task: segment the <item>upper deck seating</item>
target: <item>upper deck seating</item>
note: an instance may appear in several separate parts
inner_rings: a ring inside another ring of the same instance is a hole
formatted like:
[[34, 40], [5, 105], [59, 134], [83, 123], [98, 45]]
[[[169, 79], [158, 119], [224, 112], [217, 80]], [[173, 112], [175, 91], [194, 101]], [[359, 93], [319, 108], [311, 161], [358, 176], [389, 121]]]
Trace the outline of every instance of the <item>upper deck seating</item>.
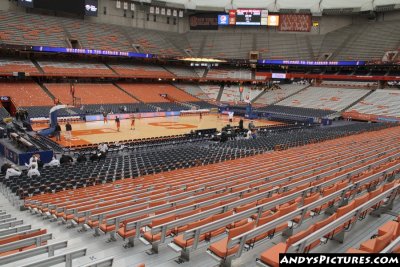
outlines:
[[5, 74], [13, 74], [13, 72], [24, 72], [29, 74], [27, 75], [37, 74], [41, 73], [40, 72], [30, 60], [12, 59], [0, 59], [0, 73]]
[[66, 31], [70, 34], [71, 38], [79, 41], [80, 45], [84, 48], [103, 50], [110, 51], [118, 51], [125, 52], [132, 51], [132, 47], [131, 44], [125, 35], [123, 31], [125, 27], [121, 27], [100, 23], [93, 23], [82, 20], [62, 19], [65, 20], [64, 25]]
[[3, 43], [32, 46], [32, 45], [39, 46], [65, 47], [67, 46], [65, 34], [60, 22], [60, 18], [19, 12], [14, 12], [0, 11], [0, 39]]
[[82, 76], [87, 76], [85, 75], [94, 76], [116, 76], [113, 72], [103, 64], [99, 63], [66, 62], [44, 61], [40, 61], [38, 62], [46, 74], [56, 74], [58, 75], [67, 73], [71, 75]]

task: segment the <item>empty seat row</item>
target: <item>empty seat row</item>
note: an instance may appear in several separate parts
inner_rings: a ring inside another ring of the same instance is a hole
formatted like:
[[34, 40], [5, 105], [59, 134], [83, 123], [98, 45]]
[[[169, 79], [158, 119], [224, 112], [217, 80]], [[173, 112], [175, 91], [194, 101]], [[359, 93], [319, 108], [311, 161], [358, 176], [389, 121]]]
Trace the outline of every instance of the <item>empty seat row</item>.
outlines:
[[[274, 214], [288, 215], [305, 205], [311, 204], [320, 199], [325, 201], [312, 209], [315, 214], [341, 203], [340, 190], [347, 190], [349, 196], [357, 193], [352, 188], [357, 185], [363, 192], [372, 186], [374, 181], [383, 182], [398, 165], [398, 147], [388, 147], [381, 144], [386, 142], [391, 143], [398, 135], [396, 127], [389, 129], [352, 136], [294, 149], [274, 152], [267, 161], [249, 158], [222, 164], [165, 173], [133, 180], [121, 180], [110, 184], [59, 192], [54, 195], [39, 195], [26, 199], [26, 206], [43, 215], [69, 222], [73, 225], [82, 225], [82, 230], [93, 228], [96, 234], [110, 233], [110, 240], [115, 240], [118, 235], [129, 240], [128, 244], [133, 245], [136, 238], [151, 246], [154, 252], [158, 252], [158, 243], [168, 240], [176, 234], [174, 243], [184, 251], [195, 244], [221, 236], [227, 230], [231, 231], [227, 239], [211, 245], [210, 250], [216, 255], [223, 258], [234, 254], [238, 251], [229, 248], [229, 240], [234, 240], [240, 232], [252, 230], [256, 225], [256, 221]], [[303, 201], [298, 197], [315, 187], [319, 194], [310, 194]], [[199, 231], [194, 241], [187, 237], [184, 231]], [[283, 226], [277, 228], [276, 232], [280, 232], [288, 228]], [[297, 214], [292, 218], [297, 223], [301, 222]], [[232, 213], [223, 215], [226, 206]], [[202, 227], [203, 223], [212, 230]], [[314, 214], [308, 213], [305, 219]], [[266, 155], [258, 155], [260, 159]]]

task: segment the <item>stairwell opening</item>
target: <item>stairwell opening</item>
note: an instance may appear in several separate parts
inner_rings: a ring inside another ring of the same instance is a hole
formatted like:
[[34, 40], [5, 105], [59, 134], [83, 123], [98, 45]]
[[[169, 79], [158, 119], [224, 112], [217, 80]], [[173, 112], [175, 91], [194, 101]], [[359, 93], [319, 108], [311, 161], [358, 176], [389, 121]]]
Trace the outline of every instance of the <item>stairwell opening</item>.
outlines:
[[71, 48], [76, 49], [80, 49], [81, 47], [79, 41], [76, 39], [69, 39], [69, 40], [71, 44]]

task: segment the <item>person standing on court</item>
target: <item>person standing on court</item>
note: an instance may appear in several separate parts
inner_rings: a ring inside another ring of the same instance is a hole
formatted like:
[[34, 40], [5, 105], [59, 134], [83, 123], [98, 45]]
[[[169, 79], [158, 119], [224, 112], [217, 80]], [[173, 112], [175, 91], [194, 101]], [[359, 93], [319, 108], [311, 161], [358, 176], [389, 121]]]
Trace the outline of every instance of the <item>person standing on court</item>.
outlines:
[[56, 138], [56, 141], [61, 141], [61, 136], [60, 138], [61, 132], [61, 128], [59, 124], [57, 123], [55, 127], [54, 134]]
[[131, 130], [135, 130], [135, 116], [132, 116], [131, 121]]
[[68, 120], [67, 123], [65, 127], [66, 127], [66, 138], [67, 140], [71, 140], [72, 138], [72, 127], [70, 123], [69, 122]]
[[108, 121], [107, 116], [107, 112], [104, 111], [103, 114], [103, 121], [105, 125]]
[[116, 116], [115, 120], [117, 128], [117, 131], [120, 131], [120, 120], [118, 116]]

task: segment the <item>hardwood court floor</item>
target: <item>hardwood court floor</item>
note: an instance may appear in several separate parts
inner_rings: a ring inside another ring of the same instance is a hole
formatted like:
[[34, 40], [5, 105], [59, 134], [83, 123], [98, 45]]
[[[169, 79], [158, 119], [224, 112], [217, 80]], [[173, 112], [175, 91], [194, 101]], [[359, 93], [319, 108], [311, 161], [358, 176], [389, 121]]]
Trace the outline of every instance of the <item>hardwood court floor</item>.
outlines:
[[[73, 129], [72, 134], [73, 137], [71, 141], [65, 139], [65, 126], [61, 124], [62, 132], [62, 139], [60, 145], [69, 146], [107, 142], [111, 142], [132, 139], [139, 139], [153, 137], [167, 136], [188, 133], [193, 130], [212, 128], [216, 128], [220, 130], [229, 123], [227, 116], [206, 115], [200, 120], [199, 116], [195, 115], [189, 116], [160, 117], [152, 118], [147, 118], [135, 119], [135, 130], [130, 130], [131, 120], [121, 120], [121, 125], [119, 133], [117, 130], [115, 121], [110, 119], [106, 125], [103, 121], [89, 122], [79, 122], [71, 124]], [[275, 125], [281, 123], [272, 121], [260, 120], [255, 120], [254, 123], [257, 126]], [[234, 118], [234, 122], [230, 125], [237, 126], [241, 118]], [[244, 126], [246, 129], [250, 120], [244, 120]], [[41, 127], [39, 124], [33, 129], [37, 130]]]

